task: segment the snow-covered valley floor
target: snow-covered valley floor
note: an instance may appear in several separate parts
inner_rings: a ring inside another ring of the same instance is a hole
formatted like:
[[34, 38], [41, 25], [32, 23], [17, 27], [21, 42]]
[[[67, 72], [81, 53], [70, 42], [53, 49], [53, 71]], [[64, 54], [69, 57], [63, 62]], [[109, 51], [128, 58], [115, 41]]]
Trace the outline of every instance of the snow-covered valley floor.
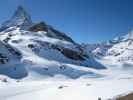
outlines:
[[105, 77], [97, 78], [80, 78], [75, 80], [69, 79], [60, 79], [56, 77], [54, 78], [47, 78], [43, 80], [26, 80], [28, 79], [21, 80], [17, 82], [13, 80], [9, 80], [11, 81], [5, 83], [1, 82], [0, 85], [0, 100], [75, 100], [98, 100], [98, 98], [101, 98], [101, 100], [106, 100], [110, 98], [113, 98], [119, 95], [128, 93], [133, 92], [133, 84], [132, 86], [133, 80], [133, 74], [130, 69], [126, 71], [124, 70], [114, 70], [110, 69], [108, 70], [101, 70], [100, 73], [104, 73], [105, 75]]

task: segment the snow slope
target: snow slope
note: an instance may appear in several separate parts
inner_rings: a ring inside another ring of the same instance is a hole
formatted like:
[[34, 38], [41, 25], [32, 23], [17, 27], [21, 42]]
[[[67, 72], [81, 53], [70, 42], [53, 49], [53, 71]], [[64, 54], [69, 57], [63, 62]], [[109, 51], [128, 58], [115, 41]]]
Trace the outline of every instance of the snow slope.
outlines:
[[25, 77], [27, 74], [26, 70], [23, 66], [23, 63], [22, 65], [20, 61], [21, 57], [21, 54], [17, 49], [13, 47], [8, 44], [3, 43], [5, 42], [0, 41], [0, 74], [8, 75], [9, 76], [13, 78], [18, 78]]

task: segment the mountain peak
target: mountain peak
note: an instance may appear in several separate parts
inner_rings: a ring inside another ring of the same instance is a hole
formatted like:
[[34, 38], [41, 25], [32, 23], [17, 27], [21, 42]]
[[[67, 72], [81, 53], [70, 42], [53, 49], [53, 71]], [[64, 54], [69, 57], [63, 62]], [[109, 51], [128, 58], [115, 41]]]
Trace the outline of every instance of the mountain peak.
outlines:
[[27, 17], [25, 18], [31, 19], [29, 15], [26, 11], [22, 6], [18, 6], [18, 7], [13, 16], [12, 17], [12, 18], [17, 17], [22, 18]]
[[29, 28], [32, 24], [32, 21], [30, 16], [25, 10], [22, 6], [18, 6], [17, 10], [15, 12], [11, 18], [7, 21], [2, 24], [1, 27], [3, 30], [8, 28], [11, 27], [20, 27], [20, 29], [25, 29]]
[[133, 30], [128, 33], [128, 37], [129, 39], [133, 39]]
[[17, 10], [24, 11], [25, 11], [24, 7], [21, 5], [20, 4], [17, 8]]

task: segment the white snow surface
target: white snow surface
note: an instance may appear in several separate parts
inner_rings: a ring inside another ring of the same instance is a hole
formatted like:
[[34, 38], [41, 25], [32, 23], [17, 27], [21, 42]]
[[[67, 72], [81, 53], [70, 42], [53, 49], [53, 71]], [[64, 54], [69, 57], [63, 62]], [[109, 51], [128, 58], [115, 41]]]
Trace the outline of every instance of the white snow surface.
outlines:
[[72, 99], [81, 100], [98, 100], [98, 98], [101, 98], [102, 100], [106, 100], [110, 98], [113, 98], [118, 95], [125, 94], [132, 92], [133, 90], [132, 81], [133, 83], [133, 76], [130, 70], [126, 71], [119, 69], [113, 70], [115, 69], [111, 69], [107, 70], [104, 70], [99, 72], [99, 73], [103, 73], [107, 76], [100, 78], [85, 78], [83, 77], [75, 80], [71, 79], [66, 79], [65, 77], [57, 76], [52, 78], [48, 78], [39, 80], [33, 79], [32, 80], [26, 79], [21, 80], [16, 82], [15, 80], [8, 80], [10, 81], [3, 83], [2, 81], [0, 84], [0, 100], [24, 100], [22, 99], [29, 100], [74, 100]]

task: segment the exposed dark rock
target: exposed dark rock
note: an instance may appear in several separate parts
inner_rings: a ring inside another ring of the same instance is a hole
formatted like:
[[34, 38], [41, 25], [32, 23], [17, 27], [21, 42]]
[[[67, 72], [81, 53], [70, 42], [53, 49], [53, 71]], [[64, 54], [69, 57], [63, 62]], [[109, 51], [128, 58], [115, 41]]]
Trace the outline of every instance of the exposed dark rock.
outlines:
[[44, 67], [43, 70], [48, 71], [48, 68]]
[[65, 70], [66, 68], [66, 66], [65, 65], [61, 65], [60, 68], [61, 70]]
[[133, 100], [133, 93], [131, 93], [124, 96], [121, 96], [115, 99], [118, 100]]
[[28, 44], [28, 48], [32, 48], [30, 49], [34, 48], [34, 45], [33, 44]]
[[8, 43], [8, 41], [12, 38], [8, 37], [2, 41], [6, 42], [4, 43]]
[[12, 40], [12, 43], [17, 43], [15, 44], [22, 42], [24, 40], [21, 39], [17, 39], [19, 40]]
[[68, 41], [74, 43], [75, 43], [71, 38], [64, 33], [57, 30], [52, 27], [49, 27], [49, 29], [52, 33], [53, 31], [53, 34], [50, 33], [46, 34], [50, 37], [53, 37], [58, 39]]
[[0, 81], [5, 82], [5, 83], [8, 82], [7, 78], [5, 77], [0, 77]]
[[69, 86], [62, 85], [58, 87], [58, 89], [62, 89], [66, 87], [67, 87]]
[[79, 55], [81, 54], [73, 50], [67, 48], [63, 48], [61, 52], [63, 55], [71, 59], [76, 60], [85, 60], [85, 58], [81, 55]]
[[36, 41], [38, 44], [39, 42], [39, 46], [40, 45], [46, 49], [46, 48], [49, 49], [54, 49], [60, 52], [61, 53], [66, 57], [73, 60], [86, 60], [84, 59], [88, 57], [83, 53], [84, 52], [79, 49], [79, 51], [75, 51], [69, 48], [64, 48], [63, 46], [52, 44], [48, 42], [44, 42], [37, 40]]
[[[39, 22], [41, 23], [38, 23], [29, 28], [29, 31], [36, 32], [40, 31], [44, 31], [47, 32], [47, 36], [50, 37], [56, 38], [62, 40], [68, 41], [74, 43], [75, 43], [71, 38], [66, 35], [64, 34], [66, 33], [63, 33], [49, 26], [45, 23], [43, 22]], [[49, 32], [49, 30], [50, 30], [50, 31]]]
[[71, 49], [62, 47], [57, 45], [52, 45], [52, 48], [58, 50], [59, 51], [65, 56], [70, 59], [77, 60], [85, 60], [85, 57], [87, 56], [83, 55], [82, 51], [80, 52], [75, 51]]
[[22, 54], [20, 53], [21, 52], [11, 46], [7, 43], [4, 43], [4, 45], [8, 50], [11, 54], [19, 58], [22, 58]]
[[29, 28], [29, 31], [35, 32], [42, 31], [48, 32], [48, 28], [46, 24], [43, 22], [39, 22], [41, 23], [38, 23]]
[[0, 53], [0, 64], [4, 64], [8, 62], [9, 59], [4, 55]]

